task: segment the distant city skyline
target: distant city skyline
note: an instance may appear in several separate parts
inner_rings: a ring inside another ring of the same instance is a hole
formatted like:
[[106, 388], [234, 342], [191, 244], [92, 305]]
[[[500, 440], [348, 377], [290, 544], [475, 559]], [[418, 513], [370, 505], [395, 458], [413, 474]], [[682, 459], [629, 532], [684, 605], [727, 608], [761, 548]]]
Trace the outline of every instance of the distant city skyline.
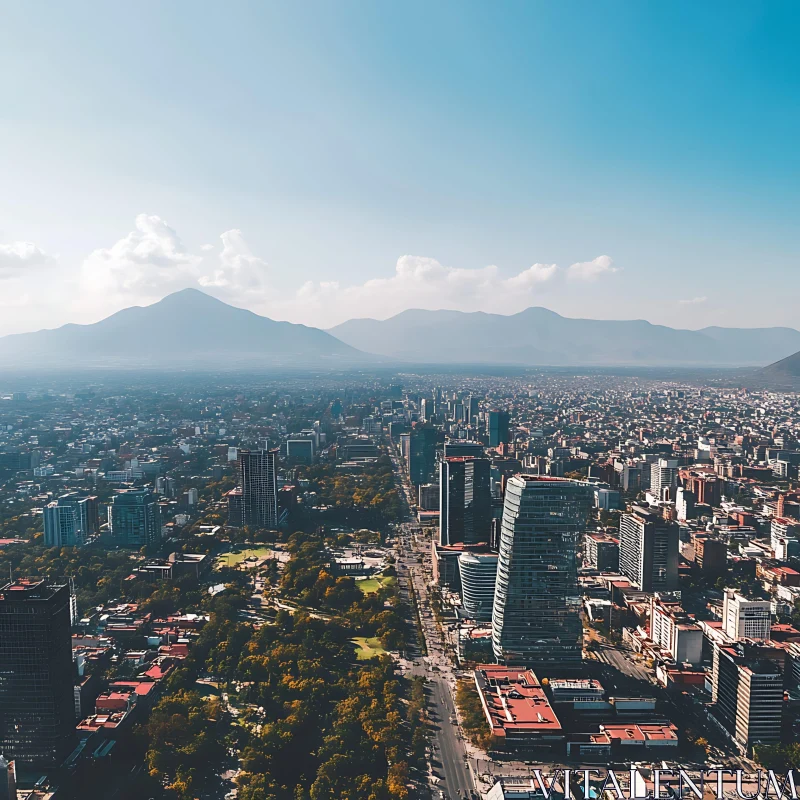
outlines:
[[386, 318], [409, 308], [513, 313], [541, 305], [567, 317], [644, 320], [693, 330], [709, 325], [798, 327], [792, 298], [800, 291], [796, 221], [800, 201], [796, 41], [800, 11], [791, 3], [706, 5], [682, 2], [661, 6], [632, 3], [550, 3], [370, 5], [343, 3], [194, 5], [142, 3], [137, 13], [98, 2], [49, 8], [46, 19], [30, 4], [4, 6], [4, 27], [10, 34], [0, 54], [0, 88], [5, 99], [0, 118], [0, 335], [99, 319], [124, 307], [152, 303], [173, 290], [193, 286], [268, 317], [326, 328], [354, 317]]

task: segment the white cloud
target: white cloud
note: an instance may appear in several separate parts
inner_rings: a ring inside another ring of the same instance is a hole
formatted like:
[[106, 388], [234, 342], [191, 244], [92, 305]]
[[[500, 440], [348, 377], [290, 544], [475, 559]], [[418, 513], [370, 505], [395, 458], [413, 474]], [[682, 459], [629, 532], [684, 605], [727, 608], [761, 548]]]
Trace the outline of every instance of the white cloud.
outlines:
[[609, 256], [603, 255], [590, 261], [573, 263], [568, 269], [568, 277], [572, 280], [585, 281], [589, 282], [594, 281], [606, 275], [616, 273], [619, 269], [613, 266], [613, 261]]
[[189, 253], [175, 230], [157, 215], [139, 214], [135, 221], [135, 229], [110, 247], [97, 249], [90, 254], [84, 262], [82, 272], [87, 291], [122, 295], [128, 297], [132, 303], [158, 299], [172, 291], [196, 284], [196, 274], [201, 261], [200, 257]]
[[556, 264], [536, 264], [508, 278], [502, 278], [496, 264], [474, 269], [445, 266], [434, 258], [406, 255], [398, 259], [393, 276], [373, 279], [357, 285], [343, 286], [338, 282], [305, 282], [298, 291], [295, 304], [283, 305], [289, 319], [297, 319], [302, 311], [305, 319], [319, 319], [318, 325], [329, 325], [347, 318], [367, 316], [381, 318], [391, 316], [409, 308], [476, 310], [510, 313], [521, 310], [530, 304], [533, 291], [551, 282], [559, 272]]
[[32, 242], [17, 241], [9, 244], [0, 244], [0, 277], [5, 277], [16, 274], [29, 268], [53, 263], [55, 259]]
[[708, 298], [705, 296], [697, 296], [692, 298], [684, 299], [679, 300], [679, 304], [684, 305], [696, 305], [706, 303]]
[[202, 287], [222, 289], [226, 294], [235, 295], [245, 292], [250, 293], [264, 290], [267, 284], [268, 266], [265, 261], [253, 255], [240, 230], [233, 229], [221, 234], [223, 248], [218, 261], [210, 272], [199, 276], [198, 281]]
[[[534, 263], [516, 273], [503, 272], [495, 265], [472, 268], [445, 265], [433, 257], [407, 255], [398, 258], [393, 272], [352, 285], [344, 281], [311, 281], [298, 275], [295, 284], [285, 272], [276, 284], [272, 279], [272, 269], [265, 259], [254, 253], [240, 229], [223, 231], [217, 245], [206, 242], [189, 249], [176, 230], [157, 214], [139, 214], [128, 234], [107, 246], [92, 250], [77, 272], [60, 271], [60, 280], [40, 289], [28, 282], [19, 291], [36, 290], [41, 300], [43, 288], [52, 289], [59, 314], [48, 314], [54, 305], [40, 303], [49, 323], [94, 321], [124, 307], [153, 303], [171, 292], [188, 287], [197, 287], [228, 302], [274, 318], [326, 327], [356, 316], [385, 318], [411, 308], [515, 313], [535, 303], [544, 292], [552, 292], [551, 301], [557, 297], [565, 277], [578, 277], [588, 281], [616, 271], [607, 255], [563, 269], [553, 263]], [[23, 279], [18, 266], [44, 263], [50, 258], [40, 248], [28, 243], [0, 246], [0, 278], [10, 265], [16, 270], [12, 276], [15, 284]]]

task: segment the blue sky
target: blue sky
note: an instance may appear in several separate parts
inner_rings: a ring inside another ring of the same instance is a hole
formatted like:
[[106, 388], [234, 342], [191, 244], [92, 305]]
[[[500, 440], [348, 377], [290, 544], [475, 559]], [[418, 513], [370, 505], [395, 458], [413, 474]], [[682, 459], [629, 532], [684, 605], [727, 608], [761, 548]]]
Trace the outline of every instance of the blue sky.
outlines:
[[461, 3], [54, 3], [0, 2], [0, 333], [96, 319], [127, 305], [150, 302], [183, 285], [196, 285], [233, 303], [273, 316], [325, 327], [353, 316], [385, 317], [412, 305], [511, 313], [538, 304], [572, 317], [640, 318], [681, 327], [800, 325], [797, 318], [800, 190], [800, 5], [788, 2], [587, 2]]

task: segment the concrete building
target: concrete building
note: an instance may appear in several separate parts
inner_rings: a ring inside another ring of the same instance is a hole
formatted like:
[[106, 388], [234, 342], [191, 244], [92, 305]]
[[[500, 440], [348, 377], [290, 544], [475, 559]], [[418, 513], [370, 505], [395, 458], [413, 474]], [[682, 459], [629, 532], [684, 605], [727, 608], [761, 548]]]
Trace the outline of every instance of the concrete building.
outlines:
[[771, 605], [769, 600], [749, 600], [733, 589], [724, 589], [723, 601], [722, 628], [728, 638], [733, 641], [748, 639], [756, 641], [766, 641], [770, 639], [771, 619]]
[[258, 528], [275, 529], [278, 523], [277, 502], [277, 449], [256, 451], [238, 450], [237, 465], [241, 491], [241, 520], [238, 527], [248, 525]]
[[633, 506], [630, 512], [622, 515], [620, 523], [620, 571], [642, 591], [672, 591], [677, 588], [678, 567], [679, 531], [677, 524], [664, 520], [661, 516], [646, 508], [639, 506]]
[[738, 645], [715, 646], [712, 679], [713, 712], [742, 754], [749, 754], [754, 744], [776, 744], [781, 740], [784, 693], [784, 678], [779, 667], [773, 661], [752, 656], [746, 657]]
[[619, 568], [619, 539], [602, 533], [587, 533], [584, 540], [585, 558], [589, 566], [603, 572], [616, 572]]
[[685, 612], [679, 603], [663, 600], [657, 595], [651, 599], [650, 630], [650, 638], [661, 647], [669, 652], [675, 662], [696, 665], [702, 663], [703, 639], [703, 631], [694, 619]]
[[68, 546], [82, 546], [99, 528], [97, 498], [83, 495], [73, 492], [61, 496], [57, 500], [50, 503], [43, 509], [44, 535], [45, 546], [55, 547]]
[[675, 500], [678, 481], [678, 459], [660, 458], [650, 466], [650, 490], [657, 498], [662, 499]]

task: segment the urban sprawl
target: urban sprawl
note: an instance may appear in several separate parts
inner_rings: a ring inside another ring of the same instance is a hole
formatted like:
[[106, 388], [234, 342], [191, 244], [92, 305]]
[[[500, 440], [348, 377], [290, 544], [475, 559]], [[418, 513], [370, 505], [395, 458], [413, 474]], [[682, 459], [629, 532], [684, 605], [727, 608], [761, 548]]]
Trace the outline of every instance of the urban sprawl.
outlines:
[[428, 797], [437, 800], [611, 800], [618, 797], [793, 797], [800, 747], [800, 396], [656, 377], [533, 370], [507, 377], [454, 372], [245, 376], [110, 375], [0, 387], [0, 800], [361, 800]]

